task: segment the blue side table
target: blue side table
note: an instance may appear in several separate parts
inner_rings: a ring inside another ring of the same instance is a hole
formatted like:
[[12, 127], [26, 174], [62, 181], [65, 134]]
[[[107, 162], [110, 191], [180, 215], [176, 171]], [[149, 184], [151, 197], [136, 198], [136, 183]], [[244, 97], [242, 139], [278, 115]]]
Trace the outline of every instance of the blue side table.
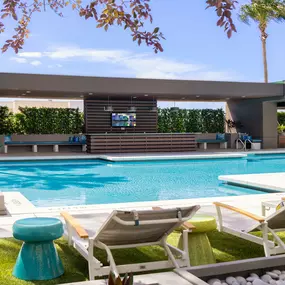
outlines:
[[47, 280], [56, 278], [64, 273], [63, 265], [55, 247], [53, 241], [59, 238], [63, 235], [63, 226], [61, 220], [54, 218], [27, 218], [16, 221], [13, 226], [13, 237], [24, 242], [20, 251], [13, 271], [13, 275], [18, 278], [24, 280]]

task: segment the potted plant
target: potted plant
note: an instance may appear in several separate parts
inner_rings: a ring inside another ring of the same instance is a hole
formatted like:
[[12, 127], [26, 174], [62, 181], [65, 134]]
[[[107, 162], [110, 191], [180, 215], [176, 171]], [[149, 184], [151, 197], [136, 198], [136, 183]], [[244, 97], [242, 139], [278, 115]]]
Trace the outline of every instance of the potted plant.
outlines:
[[127, 274], [127, 272], [122, 280], [121, 280], [120, 276], [117, 276], [117, 278], [113, 272], [110, 272], [108, 279], [108, 285], [133, 285], [133, 274]]
[[285, 135], [285, 131], [284, 133], [285, 129], [285, 125], [281, 124], [278, 124], [277, 130], [280, 135], [284, 136]]
[[226, 123], [228, 128], [229, 133], [232, 133], [232, 131], [234, 128], [236, 132], [238, 128], [239, 129], [243, 127], [241, 123], [242, 122], [236, 121], [235, 121], [228, 119], [227, 121], [226, 119]]

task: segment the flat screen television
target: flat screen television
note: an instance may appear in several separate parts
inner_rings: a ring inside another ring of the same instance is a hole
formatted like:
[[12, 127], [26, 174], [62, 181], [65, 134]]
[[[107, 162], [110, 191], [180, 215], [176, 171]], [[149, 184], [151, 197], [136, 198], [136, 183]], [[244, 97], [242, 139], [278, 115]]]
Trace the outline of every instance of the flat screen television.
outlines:
[[112, 127], [136, 127], [136, 113], [112, 113], [112, 119], [111, 117], [112, 123]]

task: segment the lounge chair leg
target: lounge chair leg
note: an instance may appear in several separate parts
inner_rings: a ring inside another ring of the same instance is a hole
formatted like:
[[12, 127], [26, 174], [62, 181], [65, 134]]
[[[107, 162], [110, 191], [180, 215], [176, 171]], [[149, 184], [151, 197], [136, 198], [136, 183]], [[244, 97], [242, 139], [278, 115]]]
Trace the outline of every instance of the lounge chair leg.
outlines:
[[94, 249], [94, 244], [93, 239], [89, 239], [88, 248], [88, 264], [89, 276], [89, 280], [94, 280], [94, 276], [95, 276], [94, 272], [94, 268], [93, 263], [94, 255], [93, 251]]
[[170, 259], [174, 266], [174, 267], [178, 269], [179, 267], [180, 269], [180, 267], [175, 258], [173, 254], [169, 248], [166, 241], [167, 237], [166, 235], [162, 240], [162, 244], [167, 254], [169, 259]]
[[119, 275], [114, 259], [111, 251], [108, 246], [101, 242], [98, 242], [97, 240], [97, 242], [99, 246], [99, 248], [104, 248], [106, 250], [107, 256], [110, 266], [111, 271], [117, 276]]
[[221, 233], [223, 225], [222, 222], [222, 215], [220, 207], [216, 205], [216, 207], [215, 205], [218, 219], [218, 229]]
[[265, 255], [267, 257], [271, 256], [270, 255], [270, 251], [268, 247], [268, 227], [267, 222], [263, 222], [265, 223], [262, 223], [261, 227], [263, 236], [263, 243]]
[[192, 266], [190, 264], [189, 247], [188, 239], [188, 235], [190, 231], [188, 230], [183, 230], [183, 248], [184, 254], [183, 258], [185, 259], [187, 263], [187, 267], [188, 267]]

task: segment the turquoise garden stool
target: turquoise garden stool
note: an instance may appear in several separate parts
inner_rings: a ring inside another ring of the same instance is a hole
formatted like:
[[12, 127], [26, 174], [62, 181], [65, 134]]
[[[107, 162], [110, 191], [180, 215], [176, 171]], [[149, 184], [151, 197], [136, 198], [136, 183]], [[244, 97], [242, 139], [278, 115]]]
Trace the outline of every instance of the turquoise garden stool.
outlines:
[[[217, 226], [215, 217], [206, 215], [201, 215], [197, 214], [188, 221], [195, 227], [192, 231], [188, 236], [189, 248], [189, 254], [190, 262], [191, 266], [210, 264], [217, 263], [213, 252], [212, 247], [208, 238], [207, 233], [216, 230]], [[183, 242], [182, 237], [180, 236], [179, 245], [182, 249]]]
[[61, 220], [54, 218], [27, 218], [16, 221], [13, 226], [13, 234], [14, 238], [19, 240], [24, 241], [13, 270], [13, 275], [18, 278], [24, 280], [47, 280], [56, 278], [64, 273], [63, 265], [55, 247], [53, 241], [59, 238], [63, 235], [63, 226]]

